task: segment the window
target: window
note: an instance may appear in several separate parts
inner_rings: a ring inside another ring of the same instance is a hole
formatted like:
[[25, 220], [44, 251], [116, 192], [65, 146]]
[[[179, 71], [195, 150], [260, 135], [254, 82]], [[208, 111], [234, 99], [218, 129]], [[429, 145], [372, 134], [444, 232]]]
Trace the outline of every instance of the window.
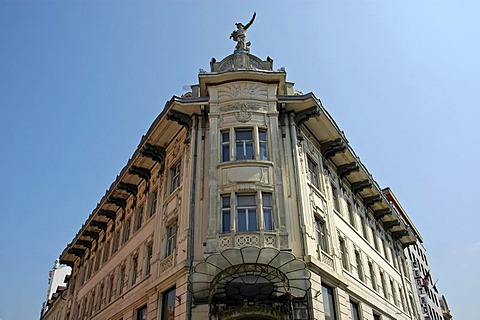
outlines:
[[342, 265], [344, 269], [349, 270], [348, 255], [346, 249], [346, 244], [344, 239], [340, 238], [339, 237], [340, 251], [342, 261]]
[[105, 245], [103, 251], [104, 249], [103, 254], [103, 263], [104, 263], [108, 260], [109, 256], [110, 248], [110, 240], [108, 240]]
[[327, 237], [326, 230], [326, 226], [324, 221], [318, 218], [315, 218], [316, 233], [316, 237], [317, 243], [320, 246], [321, 250], [328, 253]]
[[114, 281], [114, 277], [113, 273], [110, 277], [109, 285], [107, 294], [106, 298], [106, 302], [109, 303], [113, 297]]
[[157, 206], [157, 199], [158, 195], [157, 194], [157, 190], [155, 190], [151, 193], [150, 200], [150, 208], [149, 217], [155, 215]]
[[[234, 155], [233, 160], [268, 160], [269, 156], [268, 151], [268, 133], [266, 129], [256, 128], [234, 128], [231, 134], [231, 130], [225, 130], [220, 132], [221, 145], [220, 150], [221, 162], [232, 161], [232, 154]], [[231, 137], [233, 137], [233, 142], [231, 145]]]
[[393, 282], [394, 281], [390, 280], [390, 286], [392, 291], [393, 301], [396, 306], [398, 306], [399, 305], [398, 300], [397, 294], [396, 287]]
[[258, 230], [257, 216], [256, 195], [254, 194], [249, 194], [247, 195], [237, 195], [237, 206], [236, 210], [237, 214], [237, 231], [241, 232], [248, 231], [254, 231]]
[[175, 222], [167, 228], [167, 242], [166, 255], [167, 257], [174, 253], [174, 251], [176, 247], [177, 229], [177, 223]]
[[249, 193], [247, 194], [238, 194], [234, 195], [235, 205], [234, 217], [232, 217], [231, 204], [232, 195], [225, 195], [221, 197], [220, 210], [220, 232], [229, 232], [233, 231], [242, 232], [258, 231], [261, 228], [267, 231], [274, 230], [275, 226], [273, 211], [273, 199], [271, 193]]
[[359, 251], [355, 251], [356, 266], [357, 268], [358, 276], [361, 281], [364, 281], [364, 276], [363, 265], [361, 260], [361, 256]]
[[141, 228], [143, 220], [143, 216], [144, 206], [142, 205], [137, 208], [137, 209], [135, 225], [135, 231], [139, 230]]
[[118, 250], [119, 246], [120, 234], [120, 230], [117, 230], [114, 234], [113, 240], [112, 253], [114, 253]]
[[127, 242], [129, 240], [130, 234], [131, 223], [131, 219], [130, 218], [126, 220], [124, 228], [123, 239], [123, 243]]
[[355, 213], [353, 209], [352, 204], [349, 202], [347, 202], [347, 208], [349, 217], [349, 221], [352, 226], [356, 229], [357, 228], [355, 218]]
[[147, 306], [145, 305], [138, 309], [137, 308], [135, 320], [146, 320], [147, 318]]
[[272, 207], [272, 195], [267, 193], [262, 193], [262, 204], [263, 214], [264, 230], [273, 230], [274, 228], [273, 222]]
[[118, 282], [118, 295], [120, 295], [123, 291], [124, 282], [125, 274], [125, 266], [123, 266], [119, 269]]
[[138, 256], [134, 256], [132, 259], [131, 272], [131, 285], [133, 285], [136, 283], [138, 270]]
[[148, 243], [145, 250], [145, 275], [146, 275], [150, 274], [151, 268], [151, 260], [153, 251], [153, 247], [152, 243]]
[[383, 292], [385, 298], [388, 299], [389, 295], [388, 294], [388, 290], [387, 285], [385, 279], [384, 273], [381, 270], [380, 272], [380, 276], [382, 284]]
[[267, 130], [263, 129], [259, 129], [258, 131], [259, 139], [259, 159], [262, 160], [268, 160], [268, 154], [267, 135]]
[[104, 284], [102, 283], [99, 289], [98, 295], [97, 310], [100, 310], [101, 308], [103, 297], [104, 288]]
[[351, 301], [350, 302], [350, 307], [352, 320], [360, 320], [360, 312], [358, 303]]
[[99, 251], [101, 250], [97, 251], [97, 253], [95, 257], [95, 266], [94, 271], [97, 271], [99, 269], [101, 260], [101, 251]]
[[360, 221], [362, 229], [363, 236], [368, 242], [368, 231], [367, 227], [368, 228], [366, 224], [365, 219], [364, 217], [360, 215]]
[[381, 318], [381, 316], [377, 314], [374, 313], [373, 316], [373, 320], [380, 320]]
[[368, 264], [369, 270], [372, 286], [372, 287], [376, 292], [378, 288], [377, 285], [376, 278], [372, 263], [370, 261]]
[[221, 134], [221, 157], [221, 161], [224, 162], [230, 161], [230, 132], [228, 131], [222, 131]]
[[322, 292], [324, 311], [325, 320], [335, 320], [337, 319], [336, 314], [335, 302], [334, 293], [332, 288], [323, 284], [322, 285]]
[[333, 205], [335, 210], [340, 211], [339, 201], [339, 197], [338, 190], [332, 183], [332, 195]]
[[253, 129], [235, 129], [235, 150], [236, 160], [249, 160], [254, 159], [254, 150], [253, 133]]
[[169, 192], [170, 194], [177, 189], [180, 185], [181, 162], [182, 161], [178, 161], [170, 170], [170, 185]]
[[311, 184], [313, 184], [318, 190], [319, 188], [318, 169], [318, 165], [314, 161], [309, 158], [311, 157], [307, 157], [308, 174], [307, 178]]
[[175, 302], [176, 298], [175, 293], [175, 288], [173, 288], [163, 293], [162, 301], [161, 320], [174, 320], [175, 318]]
[[230, 200], [230, 196], [222, 196], [221, 199], [221, 232], [230, 232], [231, 230], [231, 213]]

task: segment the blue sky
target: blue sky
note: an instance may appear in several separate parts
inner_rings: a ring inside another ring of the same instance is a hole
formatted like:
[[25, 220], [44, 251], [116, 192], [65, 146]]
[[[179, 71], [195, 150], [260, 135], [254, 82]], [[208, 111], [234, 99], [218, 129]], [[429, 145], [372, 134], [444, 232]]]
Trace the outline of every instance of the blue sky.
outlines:
[[233, 52], [235, 43], [228, 38], [236, 22], [247, 22], [255, 10], [258, 18], [248, 32], [252, 53], [262, 58], [270, 55], [274, 60], [274, 68], [286, 67], [288, 80], [304, 93], [314, 92], [345, 133], [355, 151], [382, 187], [391, 187], [423, 236], [438, 288], [446, 296], [455, 319], [474, 319], [480, 312], [476, 294], [480, 285], [480, 245], [477, 216], [480, 144], [479, 116], [480, 60], [480, 3], [476, 1], [316, 1], [309, 2], [227, 1], [10, 1], [0, 0], [0, 200], [2, 204], [0, 226], [0, 320], [37, 319], [47, 291], [48, 273], [57, 257], [74, 236], [127, 161], [153, 120], [172, 96], [185, 93], [184, 86], [197, 83], [199, 67], [208, 71], [211, 57], [220, 59]]

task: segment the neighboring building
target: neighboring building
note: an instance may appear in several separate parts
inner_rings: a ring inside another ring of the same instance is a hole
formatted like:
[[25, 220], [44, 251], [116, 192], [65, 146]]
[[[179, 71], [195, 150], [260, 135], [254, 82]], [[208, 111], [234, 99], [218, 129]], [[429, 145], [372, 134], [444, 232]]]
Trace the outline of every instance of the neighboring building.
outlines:
[[251, 22], [244, 27], [240, 23], [233, 37], [237, 42], [237, 50], [219, 62], [212, 58], [210, 72], [200, 71], [199, 82], [190, 93], [171, 99], [143, 137], [134, 153], [71, 242], [60, 255], [61, 263], [73, 267], [73, 272], [61, 302], [58, 298], [53, 304], [66, 304], [64, 319], [133, 319], [137, 320], [196, 319], [413, 319], [415, 314], [411, 299], [415, 292], [409, 274], [405, 270], [404, 248], [416, 242], [413, 224], [398, 213], [356, 155], [342, 132], [314, 94], [295, 91], [293, 83], [287, 81], [285, 69], [274, 70], [271, 58], [264, 61], [249, 53], [245, 32]]
[[[408, 269], [410, 274], [410, 278], [413, 284], [415, 293], [413, 299], [418, 319], [429, 320], [452, 319], [450, 314], [450, 318], [444, 314], [442, 307], [442, 297], [438, 292], [436, 285], [436, 281], [434, 281], [426, 250], [423, 245], [423, 239], [418, 231], [414, 226], [406, 212], [390, 188], [385, 188], [383, 191], [386, 197], [401, 217], [410, 224], [415, 235], [416, 240], [414, 244], [404, 249], [408, 264]], [[448, 313], [450, 313], [447, 306]]]
[[442, 311], [443, 317], [444, 320], [450, 320], [454, 318], [452, 316], [446, 300], [445, 296], [442, 295], [440, 302], [441, 307]]
[[[47, 298], [42, 308], [41, 315], [42, 319], [47, 313], [49, 314], [48, 319], [60, 320], [64, 318], [65, 308], [62, 299], [58, 299], [63, 293], [66, 288], [70, 276], [72, 271], [72, 268], [68, 266], [61, 266], [58, 258], [55, 262], [53, 269], [49, 273], [49, 288], [47, 294]], [[53, 303], [57, 300], [60, 300], [55, 303]]]

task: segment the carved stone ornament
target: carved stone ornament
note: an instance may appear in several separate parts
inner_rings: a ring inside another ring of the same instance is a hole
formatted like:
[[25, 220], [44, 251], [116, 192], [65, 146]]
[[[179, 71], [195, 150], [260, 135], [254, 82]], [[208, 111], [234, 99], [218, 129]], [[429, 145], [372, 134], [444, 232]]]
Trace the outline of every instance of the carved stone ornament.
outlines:
[[247, 105], [245, 104], [241, 104], [240, 109], [240, 111], [235, 114], [237, 121], [245, 123], [246, 122], [250, 121], [252, 117], [252, 113], [247, 111]]

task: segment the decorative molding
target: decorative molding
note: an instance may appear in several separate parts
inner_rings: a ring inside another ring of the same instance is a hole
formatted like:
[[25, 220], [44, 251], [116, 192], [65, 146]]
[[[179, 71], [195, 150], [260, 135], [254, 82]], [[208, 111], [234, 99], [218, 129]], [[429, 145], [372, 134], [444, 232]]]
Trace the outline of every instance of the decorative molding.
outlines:
[[364, 205], [367, 208], [378, 202], [382, 201], [383, 197], [380, 195], [375, 195], [373, 196], [367, 197], [363, 199]]
[[100, 233], [86, 230], [84, 231], [83, 231], [82, 235], [96, 240], [98, 241], [99, 239], [99, 234]]
[[251, 120], [252, 116], [252, 113], [248, 111], [247, 110], [247, 105], [244, 103], [240, 105], [240, 110], [234, 114], [237, 121], [244, 123], [245, 123]]
[[387, 230], [388, 230], [396, 226], [399, 226], [400, 225], [400, 221], [396, 220], [394, 220], [392, 221], [384, 222], [383, 225], [384, 229]]
[[223, 105], [218, 108], [219, 112], [226, 113], [226, 112], [243, 111], [253, 111], [266, 112], [268, 109], [268, 107], [259, 103], [249, 103], [241, 102], [243, 103], [238, 103]]
[[127, 208], [126, 207], [126, 199], [116, 197], [112, 196], [108, 198], [107, 202], [110, 203], [111, 203], [123, 209]]
[[143, 147], [141, 152], [142, 156], [147, 157], [157, 162], [158, 163], [163, 163], [165, 162], [166, 154], [166, 150], [164, 147], [150, 144], [146, 143]]
[[188, 115], [184, 113], [174, 110], [170, 110], [167, 115], [167, 120], [172, 120], [176, 122], [185, 128], [187, 132], [187, 135], [184, 142], [185, 144], [189, 144], [190, 143], [191, 135], [191, 131], [193, 123], [191, 117]]
[[373, 211], [374, 215], [374, 218], [377, 220], [382, 218], [387, 215], [389, 215], [393, 212], [389, 209], [391, 208], [385, 208], [387, 209], [382, 209]]
[[137, 185], [121, 182], [118, 185], [118, 189], [123, 190], [132, 195], [135, 197], [136, 197], [138, 192], [138, 188]]
[[362, 191], [362, 190], [371, 188], [372, 184], [369, 180], [363, 180], [361, 181], [355, 182], [351, 184], [351, 189], [354, 195], [356, 195]]
[[304, 139], [300, 129], [301, 125], [302, 124], [310, 119], [310, 118], [320, 116], [321, 114], [321, 110], [318, 106], [314, 106], [303, 110], [299, 112], [295, 115], [294, 121], [296, 125], [297, 138], [300, 142]]
[[110, 210], [108, 210], [100, 209], [97, 214], [101, 216], [104, 216], [114, 221], [116, 220], [116, 211]]
[[267, 99], [268, 95], [267, 86], [258, 83], [250, 82], [237, 83], [236, 83], [223, 85], [224, 86], [219, 87], [218, 95], [220, 100], [223, 100], [235, 98], [240, 98], [244, 97], [249, 98], [257, 98], [263, 100]]
[[106, 231], [108, 227], [107, 223], [105, 222], [93, 220], [90, 222], [90, 226], [95, 227], [101, 230]]
[[356, 162], [352, 162], [347, 164], [341, 165], [337, 167], [337, 172], [340, 179], [341, 180], [345, 177], [354, 172], [358, 172], [360, 168]]
[[343, 140], [340, 138], [337, 139], [325, 142], [321, 144], [321, 152], [323, 156], [327, 159], [331, 158], [337, 154], [337, 153], [341, 153], [345, 151], [346, 150], [346, 146], [344, 144]]

